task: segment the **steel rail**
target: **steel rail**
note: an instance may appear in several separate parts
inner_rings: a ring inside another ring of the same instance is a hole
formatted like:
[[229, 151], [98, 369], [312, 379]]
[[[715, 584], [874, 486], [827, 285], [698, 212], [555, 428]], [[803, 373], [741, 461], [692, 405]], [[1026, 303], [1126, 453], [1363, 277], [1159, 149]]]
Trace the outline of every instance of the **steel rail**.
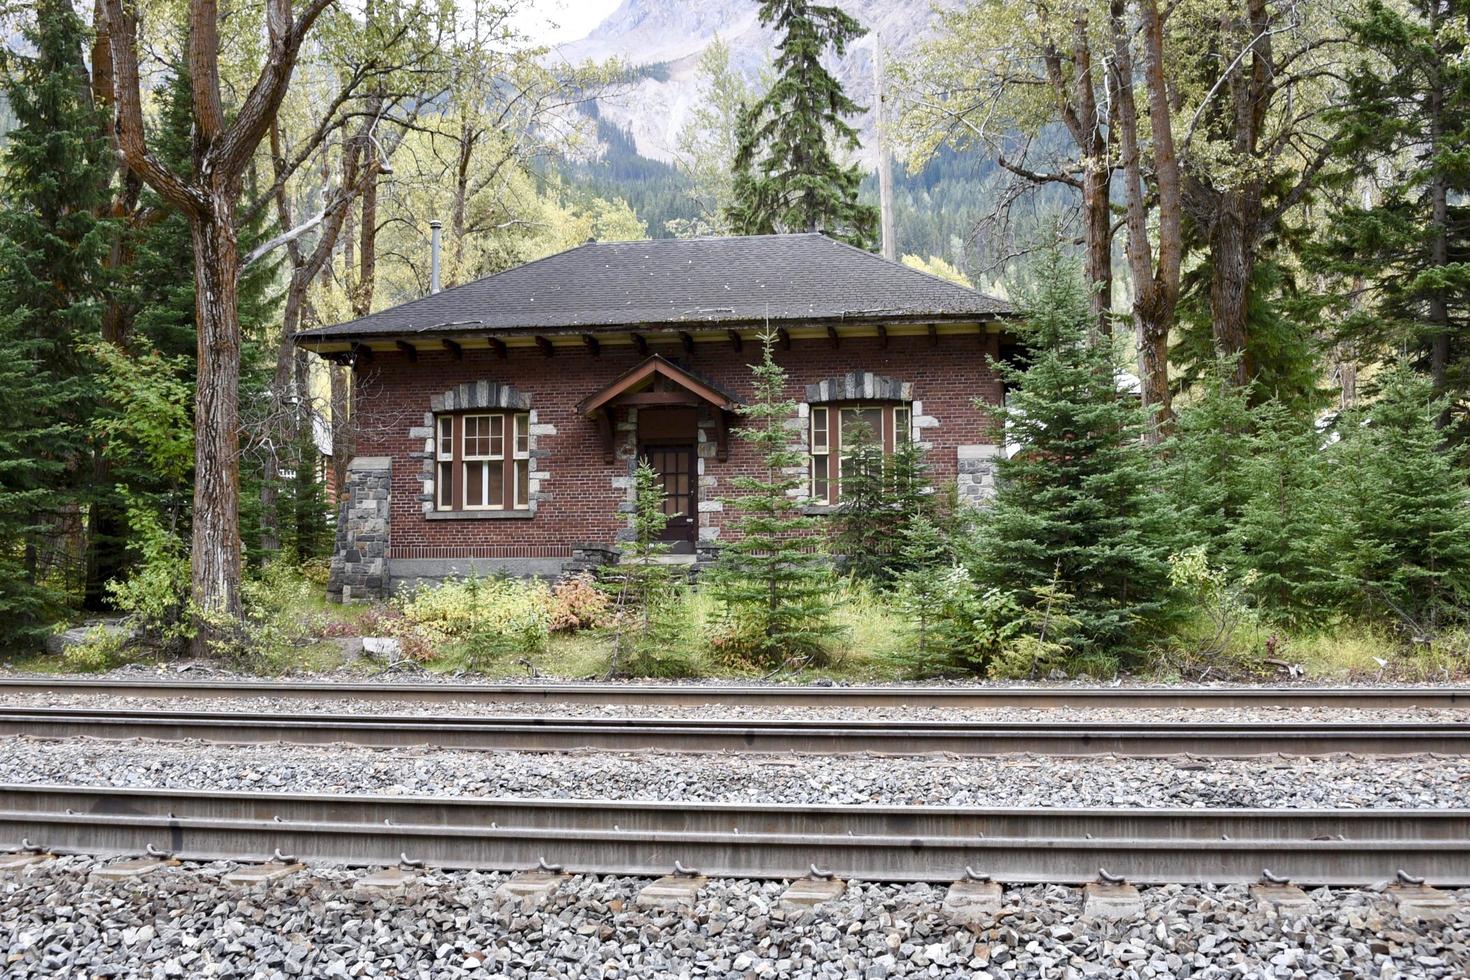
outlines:
[[0, 694], [36, 694], [103, 695], [148, 698], [238, 698], [388, 700], [436, 703], [522, 703], [666, 706], [915, 707], [964, 708], [1020, 707], [1183, 708], [1297, 707], [1334, 708], [1470, 708], [1470, 687], [1436, 686], [1402, 687], [1143, 687], [1065, 688], [956, 686], [948, 687], [539, 683], [417, 683], [6, 677], [0, 677]]
[[[722, 878], [792, 878], [814, 863], [843, 875], [874, 881], [941, 881], [959, 877], [967, 864], [1006, 882], [1077, 882], [1092, 879], [1101, 865], [1141, 883], [1255, 881], [1266, 866], [1303, 884], [1362, 885], [1391, 879], [1400, 867], [1447, 886], [1470, 885], [1470, 842], [1464, 835], [1470, 811], [1098, 810], [969, 810], [953, 808], [801, 807], [576, 801], [311, 797], [299, 794], [198, 793], [43, 786], [4, 786], [0, 788], [0, 841], [29, 840], [56, 852], [142, 853], [151, 845], [190, 860], [261, 858], [278, 850], [311, 860], [354, 865], [392, 864], [403, 854], [437, 867], [509, 870], [533, 866], [542, 858], [574, 872], [640, 875], [668, 873], [676, 860]], [[502, 824], [491, 815], [542, 820], [540, 824]], [[1393, 834], [1388, 837], [1348, 837], [1345, 831]], [[979, 836], [977, 825], [1006, 832]]]
[[375, 747], [426, 745], [447, 748], [535, 751], [566, 751], [587, 748], [612, 751], [876, 753], [899, 755], [949, 753], [974, 756], [1027, 753], [1061, 756], [1119, 755], [1145, 758], [1185, 754], [1221, 757], [1354, 753], [1367, 755], [1470, 754], [1470, 723], [1324, 723], [1303, 725], [1202, 723], [1030, 722], [991, 724], [973, 722], [888, 720], [584, 718], [553, 716], [458, 716], [261, 713], [223, 713], [194, 710], [0, 707], [0, 735], [26, 735], [45, 738], [192, 739], [238, 744], [280, 741], [301, 744], [347, 743]]

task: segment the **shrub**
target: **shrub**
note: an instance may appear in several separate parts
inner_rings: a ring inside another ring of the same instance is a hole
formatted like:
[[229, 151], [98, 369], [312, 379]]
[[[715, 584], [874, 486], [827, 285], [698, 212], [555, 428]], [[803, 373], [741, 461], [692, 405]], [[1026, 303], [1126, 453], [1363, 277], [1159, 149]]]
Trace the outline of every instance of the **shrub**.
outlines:
[[552, 611], [551, 591], [542, 581], [471, 577], [446, 581], [436, 587], [420, 588], [405, 600], [401, 607], [405, 618], [422, 628], [428, 637], [461, 641], [472, 665], [481, 666], [507, 655], [537, 653], [544, 649], [551, 629]]
[[247, 578], [242, 584], [243, 616], [239, 621], [218, 624], [212, 648], [222, 659], [242, 669], [263, 673], [277, 673], [298, 665], [302, 648], [310, 645], [321, 631], [321, 615], [314, 612], [316, 586], [288, 562], [274, 562], [265, 566], [258, 575]]
[[68, 668], [80, 672], [103, 672], [117, 665], [123, 661], [123, 652], [126, 641], [126, 634], [108, 630], [103, 627], [96, 627], [88, 632], [84, 642], [66, 649], [64, 659]]
[[550, 597], [550, 612], [548, 628], [551, 632], [580, 630], [605, 625], [609, 617], [610, 599], [606, 592], [599, 588], [591, 575], [584, 573], [560, 579], [552, 589]]
[[189, 556], [185, 541], [162, 526], [155, 511], [128, 499], [127, 509], [129, 522], [134, 530], [134, 544], [141, 559], [125, 579], [108, 583], [108, 593], [114, 607], [125, 616], [143, 641], [170, 650], [180, 650], [193, 635], [194, 627]]

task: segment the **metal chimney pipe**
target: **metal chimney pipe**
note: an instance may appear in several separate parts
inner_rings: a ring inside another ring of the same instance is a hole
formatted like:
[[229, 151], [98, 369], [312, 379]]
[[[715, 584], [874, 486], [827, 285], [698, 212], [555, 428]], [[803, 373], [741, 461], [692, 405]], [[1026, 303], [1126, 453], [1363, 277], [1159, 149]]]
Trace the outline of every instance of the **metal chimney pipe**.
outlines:
[[441, 238], [442, 222], [436, 219], [429, 222], [431, 233], [431, 294], [435, 294], [441, 291]]

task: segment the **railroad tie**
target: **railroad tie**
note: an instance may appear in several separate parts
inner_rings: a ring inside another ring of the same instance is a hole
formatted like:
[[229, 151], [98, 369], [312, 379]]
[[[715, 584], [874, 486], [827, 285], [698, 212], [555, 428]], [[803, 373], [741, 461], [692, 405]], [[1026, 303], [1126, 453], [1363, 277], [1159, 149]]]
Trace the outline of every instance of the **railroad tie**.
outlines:
[[991, 924], [1000, 911], [1003, 891], [999, 883], [967, 866], [966, 877], [952, 883], [943, 901], [942, 910], [952, 923], [963, 927], [982, 927]]

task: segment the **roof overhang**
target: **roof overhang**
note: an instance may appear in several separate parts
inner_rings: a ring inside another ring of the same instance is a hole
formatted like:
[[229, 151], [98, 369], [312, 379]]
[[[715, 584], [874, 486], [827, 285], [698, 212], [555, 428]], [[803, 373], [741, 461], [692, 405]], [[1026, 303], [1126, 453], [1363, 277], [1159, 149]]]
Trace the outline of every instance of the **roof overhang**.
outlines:
[[689, 354], [696, 344], [728, 343], [738, 354], [746, 342], [757, 345], [768, 329], [781, 349], [789, 349], [792, 340], [820, 340], [836, 347], [845, 338], [876, 338], [885, 346], [889, 337], [926, 336], [934, 344], [942, 337], [981, 336], [1006, 332], [1011, 314], [961, 318], [908, 318], [857, 320], [812, 319], [768, 322], [648, 324], [487, 329], [471, 323], [446, 324], [432, 329], [406, 329], [403, 333], [339, 334], [297, 334], [295, 344], [331, 360], [348, 361], [360, 355], [401, 352], [413, 357], [420, 352], [448, 351], [455, 357], [463, 350], [490, 350], [503, 359], [511, 349], [537, 350], [549, 357], [560, 351], [583, 350], [596, 354], [603, 347], [635, 347], [639, 353], [649, 354], [655, 346], [674, 345]]

